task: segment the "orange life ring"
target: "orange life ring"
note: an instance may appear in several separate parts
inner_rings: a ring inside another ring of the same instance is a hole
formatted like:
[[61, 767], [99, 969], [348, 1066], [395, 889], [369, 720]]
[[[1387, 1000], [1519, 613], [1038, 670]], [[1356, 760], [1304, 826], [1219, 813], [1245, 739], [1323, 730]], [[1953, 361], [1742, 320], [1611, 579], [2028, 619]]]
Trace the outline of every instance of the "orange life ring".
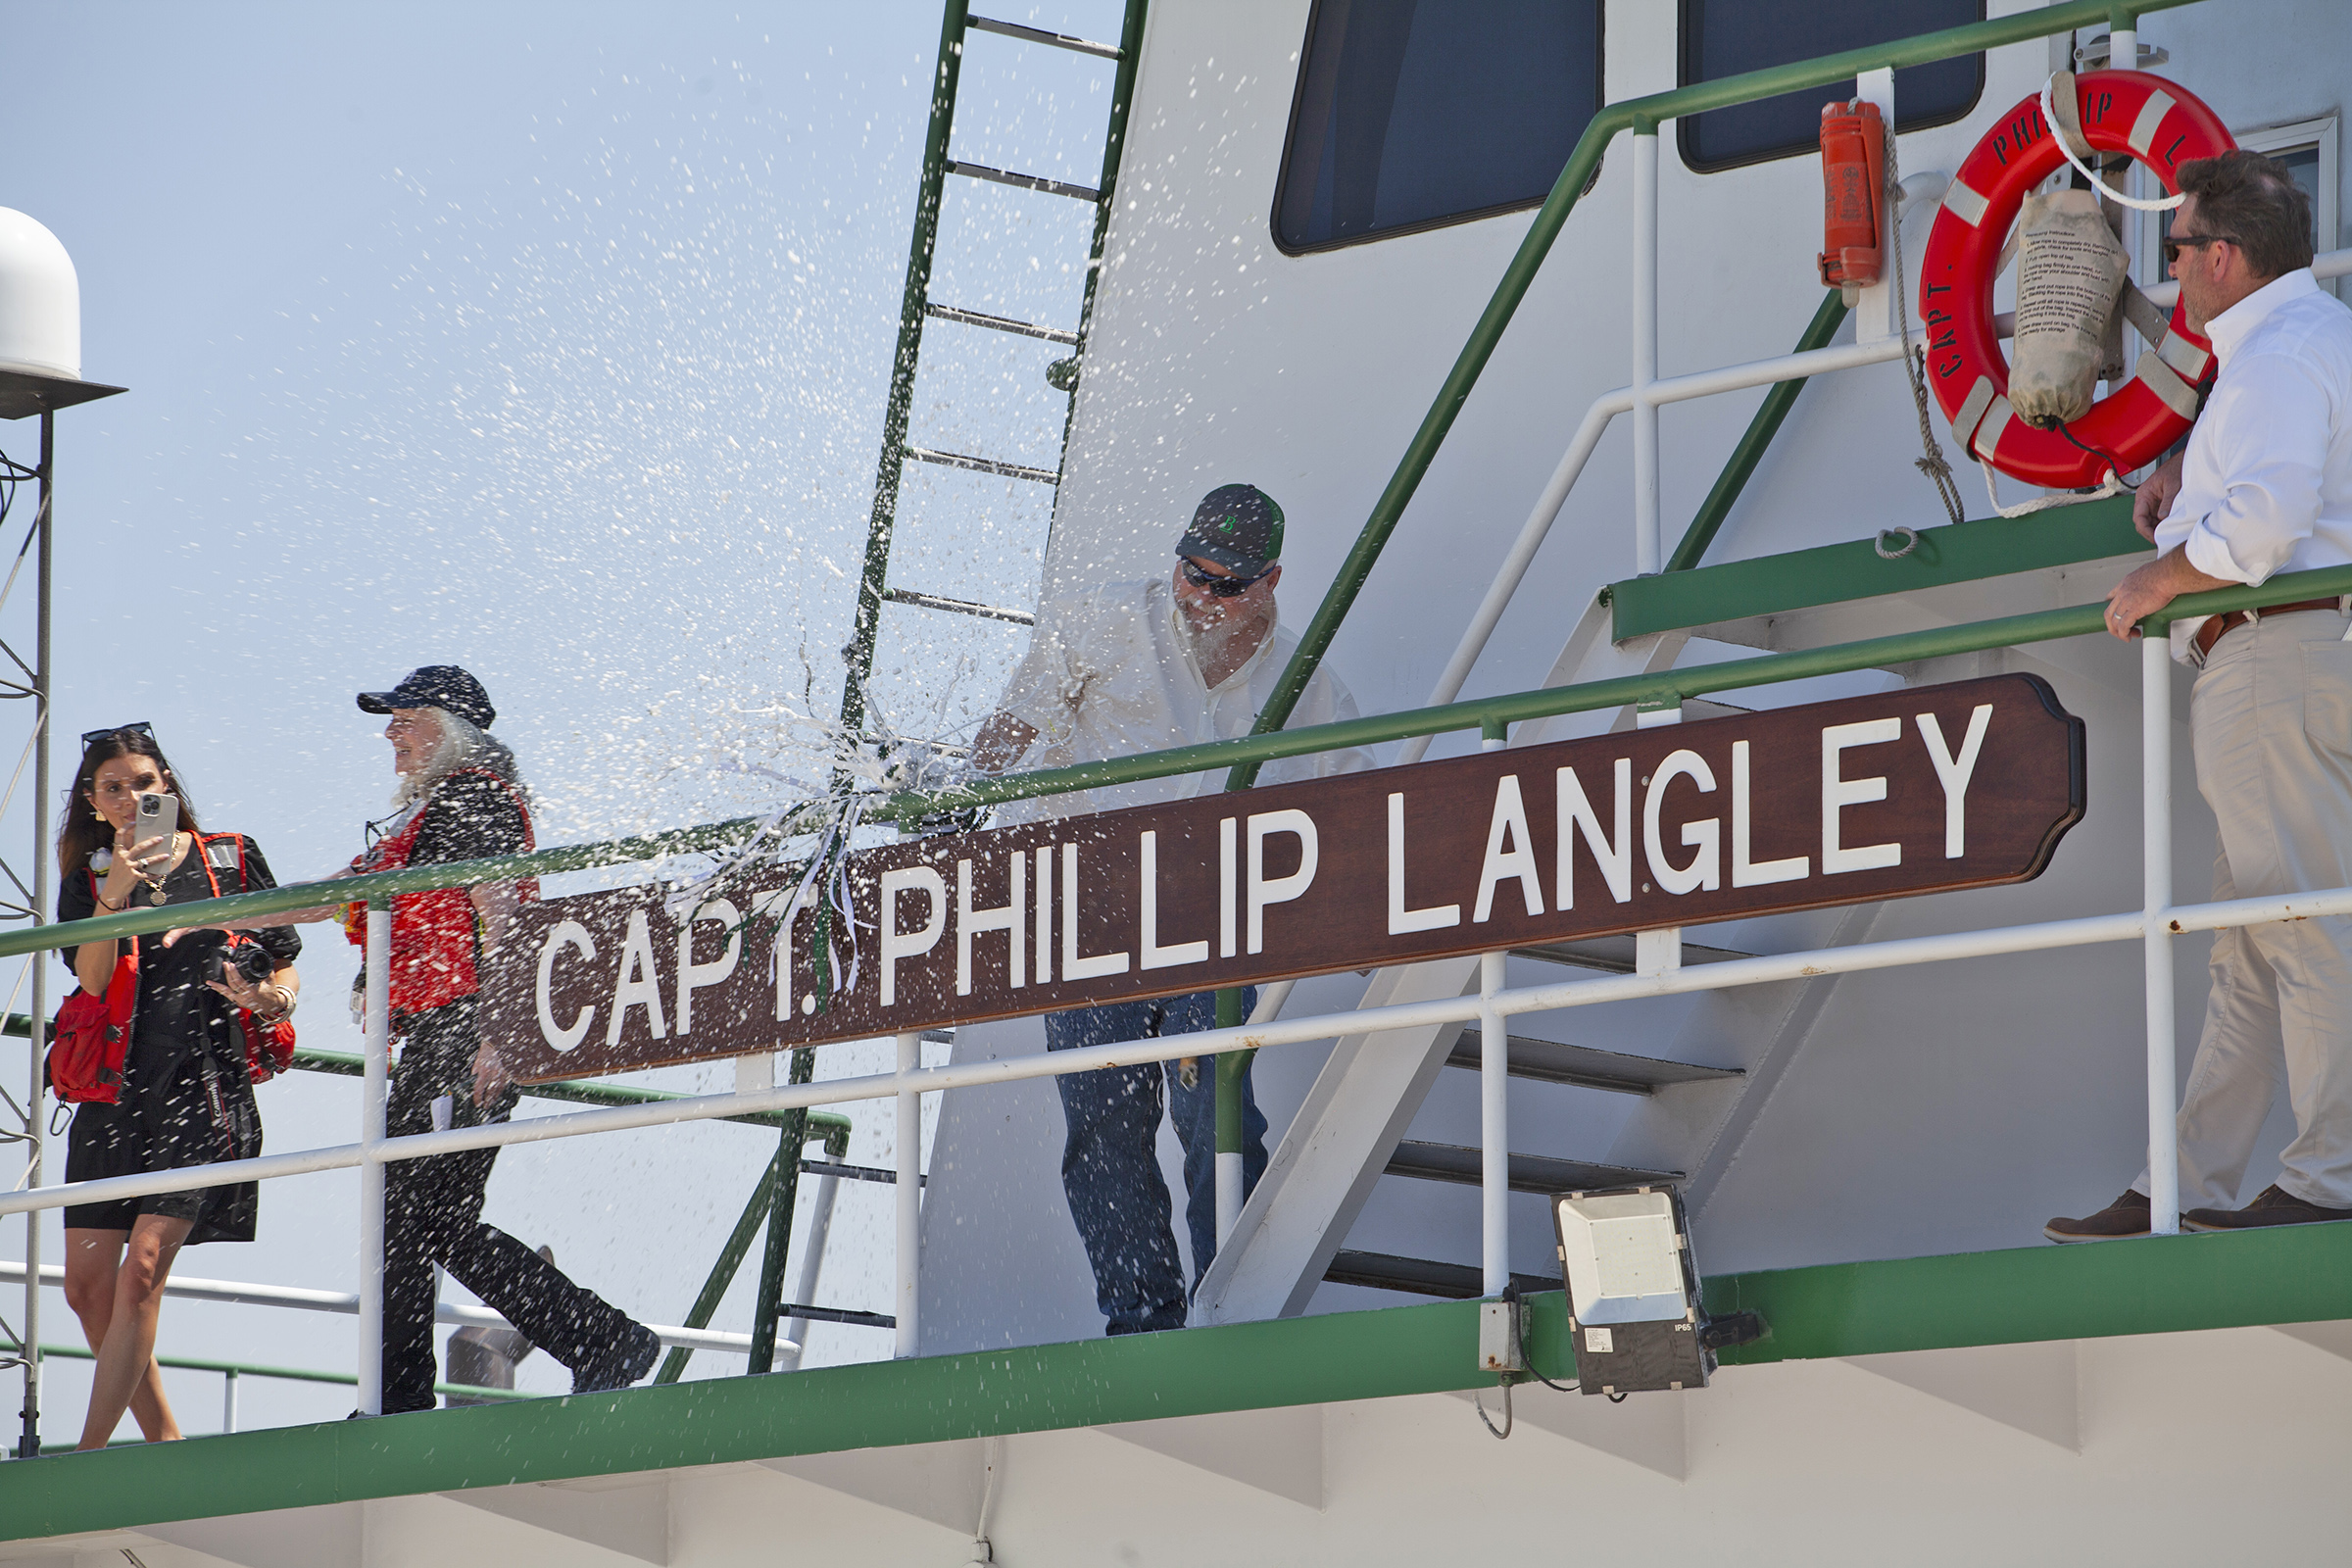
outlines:
[[[1971, 454], [2017, 479], [2049, 488], [2086, 488], [2104, 482], [2108, 463], [2082, 448], [2111, 456], [2124, 472], [2149, 463], [2187, 430], [2197, 412], [2197, 385], [2211, 367], [2210, 344], [2187, 328], [2183, 307], [2176, 305], [2165, 337], [2139, 364], [2132, 378], [2065, 428], [2076, 440], [2015, 418], [2006, 396], [2009, 368], [1994, 325], [1993, 287], [2005, 242], [2029, 191], [2064, 165], [2064, 153], [2042, 115], [2036, 93], [2018, 104], [1971, 152], [1943, 198], [1924, 256], [1921, 296], [1932, 386], [1957, 440]], [[2230, 150], [2236, 143], [2210, 108], [2176, 84], [2146, 73], [2109, 70], [2075, 78], [2082, 136], [2095, 150], [2130, 153], [2174, 192], [2179, 165]]]

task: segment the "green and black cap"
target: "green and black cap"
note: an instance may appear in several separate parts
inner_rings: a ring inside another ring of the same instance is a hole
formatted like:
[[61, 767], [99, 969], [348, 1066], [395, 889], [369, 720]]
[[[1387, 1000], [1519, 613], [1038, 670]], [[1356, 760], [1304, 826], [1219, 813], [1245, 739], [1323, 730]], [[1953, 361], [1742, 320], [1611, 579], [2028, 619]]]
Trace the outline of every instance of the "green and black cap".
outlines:
[[1232, 483], [1212, 490], [1200, 501], [1191, 524], [1176, 546], [1178, 556], [1206, 559], [1246, 576], [1259, 576], [1280, 559], [1284, 538], [1284, 514], [1273, 499], [1251, 484]]

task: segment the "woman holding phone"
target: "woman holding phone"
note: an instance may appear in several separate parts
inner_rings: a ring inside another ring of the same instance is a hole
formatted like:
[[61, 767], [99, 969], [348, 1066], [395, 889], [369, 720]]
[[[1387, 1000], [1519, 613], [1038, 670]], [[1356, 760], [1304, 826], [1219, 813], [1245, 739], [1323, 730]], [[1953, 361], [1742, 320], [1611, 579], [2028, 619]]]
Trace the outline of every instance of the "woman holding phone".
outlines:
[[[302, 944], [291, 928], [273, 927], [254, 933], [269, 966], [232, 960], [225, 935], [210, 930], [167, 946], [160, 934], [83, 944], [63, 952], [83, 991], [103, 998], [121, 958], [136, 945], [136, 1000], [118, 1102], [79, 1103], [69, 1134], [66, 1179], [76, 1182], [258, 1156], [262, 1140], [238, 1008], [270, 1021], [292, 1012], [300, 985], [293, 964]], [[275, 886], [258, 844], [242, 835], [206, 835], [147, 722], [87, 733], [58, 842], [60, 922]], [[97, 1358], [80, 1448], [104, 1447], [127, 1407], [150, 1442], [180, 1437], [152, 1357], [164, 1287], [182, 1245], [254, 1239], [259, 1186], [243, 1183], [65, 1208], [67, 1297]]]

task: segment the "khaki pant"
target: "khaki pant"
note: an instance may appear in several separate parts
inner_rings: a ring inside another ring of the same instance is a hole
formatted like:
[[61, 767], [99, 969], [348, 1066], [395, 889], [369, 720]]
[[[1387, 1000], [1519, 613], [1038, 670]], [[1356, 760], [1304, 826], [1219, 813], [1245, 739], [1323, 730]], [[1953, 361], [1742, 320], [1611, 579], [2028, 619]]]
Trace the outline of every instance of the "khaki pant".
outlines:
[[[2178, 1121], [2182, 1207], [2233, 1207], [2258, 1136], [2283, 1083], [2299, 1131], [2283, 1152], [2279, 1186], [2292, 1196], [2325, 1206], [2352, 1208], [2352, 917], [2328, 917], [2216, 932], [2207, 1013]], [[2217, 642], [2193, 689], [2190, 719], [2199, 789], [2218, 820], [2213, 899], [2260, 897], [2352, 885], [2352, 645], [2341, 613], [2298, 611], [2234, 628]]]

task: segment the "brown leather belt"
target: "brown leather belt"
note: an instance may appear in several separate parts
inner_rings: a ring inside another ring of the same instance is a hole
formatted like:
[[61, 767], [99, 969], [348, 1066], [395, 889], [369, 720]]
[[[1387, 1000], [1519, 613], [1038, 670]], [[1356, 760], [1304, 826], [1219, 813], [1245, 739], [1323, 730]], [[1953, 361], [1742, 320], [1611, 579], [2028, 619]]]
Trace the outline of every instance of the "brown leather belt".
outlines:
[[2329, 597], [2289, 603], [2266, 608], [2258, 612], [2234, 611], [2207, 618], [2191, 639], [2200, 660], [2207, 656], [2222, 636], [2237, 626], [2248, 623], [2258, 617], [2304, 611], [2339, 611], [2343, 602], [2339, 597]]

